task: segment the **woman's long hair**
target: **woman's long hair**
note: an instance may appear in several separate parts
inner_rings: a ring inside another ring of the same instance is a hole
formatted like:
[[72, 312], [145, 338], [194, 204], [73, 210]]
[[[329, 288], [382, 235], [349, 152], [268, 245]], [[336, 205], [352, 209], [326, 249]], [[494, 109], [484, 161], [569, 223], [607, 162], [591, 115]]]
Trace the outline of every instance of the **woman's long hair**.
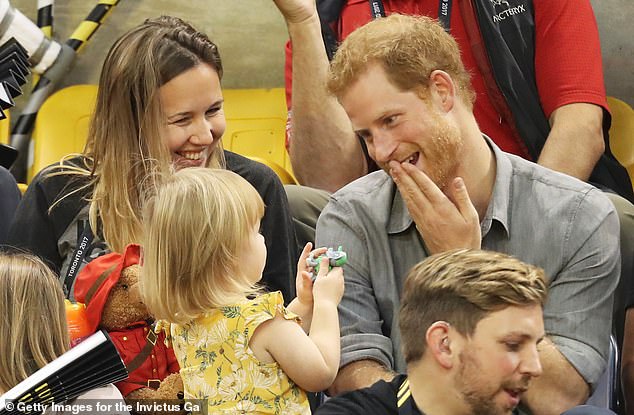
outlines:
[[[82, 188], [94, 188], [90, 200], [90, 223], [93, 230], [100, 229], [110, 249], [121, 252], [127, 244], [141, 241], [141, 206], [143, 197], [154, 192], [156, 177], [162, 177], [171, 170], [171, 153], [161, 138], [161, 124], [165, 122], [159, 97], [159, 88], [182, 73], [200, 64], [210, 65], [222, 78], [222, 66], [217, 47], [207, 36], [179, 18], [164, 16], [155, 19], [149, 19], [126, 33], [115, 42], [106, 56], [101, 73], [95, 111], [91, 121], [88, 138], [84, 152], [84, 165], [77, 168], [61, 166], [48, 175], [71, 174], [87, 176], [87, 181]], [[225, 167], [221, 143], [217, 144], [207, 167]]]

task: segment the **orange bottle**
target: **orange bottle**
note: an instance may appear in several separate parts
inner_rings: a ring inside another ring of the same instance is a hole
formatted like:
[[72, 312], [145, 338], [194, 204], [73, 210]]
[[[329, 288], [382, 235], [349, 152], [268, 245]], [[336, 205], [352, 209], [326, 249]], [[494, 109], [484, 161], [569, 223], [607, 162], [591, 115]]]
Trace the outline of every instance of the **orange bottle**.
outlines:
[[71, 341], [71, 347], [73, 347], [82, 341], [86, 337], [93, 333], [89, 327], [86, 314], [86, 306], [82, 303], [74, 303], [66, 299], [65, 302], [65, 306], [68, 329]]

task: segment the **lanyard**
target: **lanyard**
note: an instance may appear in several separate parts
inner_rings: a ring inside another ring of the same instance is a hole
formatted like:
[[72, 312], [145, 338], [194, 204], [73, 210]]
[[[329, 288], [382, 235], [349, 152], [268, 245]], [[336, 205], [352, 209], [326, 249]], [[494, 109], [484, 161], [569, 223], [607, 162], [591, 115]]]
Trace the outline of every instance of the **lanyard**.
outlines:
[[[448, 32], [450, 31], [450, 20], [452, 5], [453, 0], [439, 0], [438, 18], [440, 22], [444, 29]], [[369, 0], [370, 9], [371, 15], [374, 19], [381, 17], [385, 17], [386, 15], [384, 7], [382, 0]]]
[[439, 0], [438, 19], [442, 26], [446, 32], [450, 32], [450, 20], [452, 4], [452, 0]]
[[383, 4], [384, 3], [380, 0], [369, 0], [370, 6], [370, 11], [373, 19], [386, 16]]
[[84, 258], [85, 257], [94, 237], [90, 226], [89, 221], [85, 221], [85, 225], [82, 233], [77, 242], [77, 246], [74, 251], [64, 280], [63, 286], [64, 292], [67, 298], [71, 298], [75, 296], [71, 294], [71, 289], [75, 278]]

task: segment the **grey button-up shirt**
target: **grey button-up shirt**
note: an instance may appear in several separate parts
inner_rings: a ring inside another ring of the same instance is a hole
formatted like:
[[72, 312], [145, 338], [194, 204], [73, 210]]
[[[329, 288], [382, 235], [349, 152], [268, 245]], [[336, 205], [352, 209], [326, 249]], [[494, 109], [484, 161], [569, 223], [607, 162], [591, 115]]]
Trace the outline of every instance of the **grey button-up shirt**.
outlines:
[[[612, 298], [620, 273], [619, 222], [614, 207], [601, 191], [583, 182], [503, 152], [487, 138], [497, 161], [496, 178], [492, 197], [485, 216], [481, 222], [482, 248], [506, 253], [544, 269], [549, 283], [549, 295], [544, 311], [546, 332], [563, 354], [589, 383], [595, 383], [604, 370], [608, 353], [612, 311]], [[349, 257], [344, 269], [345, 291], [339, 309], [341, 329], [341, 367], [356, 360], [373, 359], [399, 372], [405, 372], [406, 368], [400, 345], [401, 341], [398, 322], [401, 291], [406, 274], [412, 266], [427, 257], [422, 240], [392, 179], [384, 171], [377, 171], [353, 182], [331, 196], [317, 223], [316, 246], [343, 246]]]

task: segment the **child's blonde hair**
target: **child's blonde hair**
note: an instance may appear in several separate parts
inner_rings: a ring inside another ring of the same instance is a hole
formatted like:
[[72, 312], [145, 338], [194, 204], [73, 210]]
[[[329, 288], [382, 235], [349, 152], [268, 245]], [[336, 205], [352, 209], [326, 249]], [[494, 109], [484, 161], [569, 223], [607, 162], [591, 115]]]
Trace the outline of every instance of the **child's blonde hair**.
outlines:
[[239, 258], [240, 250], [245, 246], [253, 227], [264, 215], [264, 204], [259, 194], [247, 181], [237, 174], [227, 170], [199, 168], [188, 168], [177, 172], [165, 180], [153, 198], [148, 201], [144, 210], [144, 234], [141, 291], [146, 305], [155, 318], [183, 324], [212, 309], [228, 305], [244, 299], [246, 295], [257, 292], [257, 285], [250, 282], [240, 269]]
[[59, 356], [69, 349], [70, 342], [67, 327], [63, 292], [55, 275], [42, 261], [31, 255], [19, 253], [14, 254], [0, 253], [0, 394], [4, 393]]

